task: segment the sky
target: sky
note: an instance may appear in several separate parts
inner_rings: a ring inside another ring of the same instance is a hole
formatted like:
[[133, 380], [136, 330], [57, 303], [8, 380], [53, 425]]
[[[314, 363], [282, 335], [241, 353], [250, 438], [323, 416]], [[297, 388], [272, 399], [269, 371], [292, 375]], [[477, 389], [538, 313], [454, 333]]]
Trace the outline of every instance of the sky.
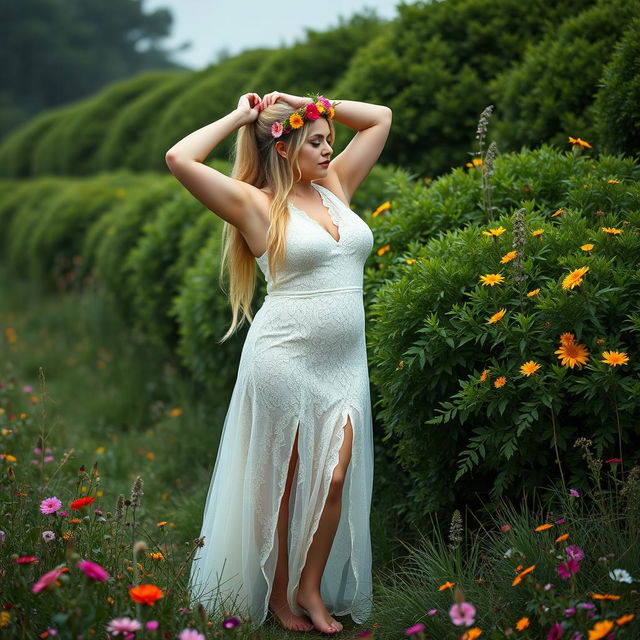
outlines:
[[175, 49], [187, 40], [192, 42], [192, 48], [173, 54], [173, 59], [195, 70], [203, 68], [216, 61], [221, 50], [234, 55], [244, 50], [263, 46], [276, 48], [304, 38], [305, 28], [322, 31], [337, 25], [340, 17], [347, 18], [366, 8], [374, 9], [379, 17], [390, 19], [397, 15], [395, 7], [401, 0], [326, 0], [316, 3], [299, 0], [172, 0], [144, 0], [143, 7], [146, 14], [158, 8], [168, 8], [173, 15], [172, 36], [163, 42], [163, 48]]

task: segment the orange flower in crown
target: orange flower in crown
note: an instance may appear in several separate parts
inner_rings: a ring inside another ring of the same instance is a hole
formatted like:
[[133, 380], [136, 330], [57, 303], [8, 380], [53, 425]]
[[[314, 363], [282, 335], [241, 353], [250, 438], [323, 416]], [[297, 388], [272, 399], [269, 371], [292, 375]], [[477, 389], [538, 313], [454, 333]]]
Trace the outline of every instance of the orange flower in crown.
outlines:
[[273, 138], [278, 138], [302, 127], [306, 122], [318, 120], [321, 116], [331, 121], [335, 114], [334, 105], [327, 99], [320, 95], [316, 95], [309, 103], [294, 112], [282, 121], [277, 121], [272, 124], [271, 131]]

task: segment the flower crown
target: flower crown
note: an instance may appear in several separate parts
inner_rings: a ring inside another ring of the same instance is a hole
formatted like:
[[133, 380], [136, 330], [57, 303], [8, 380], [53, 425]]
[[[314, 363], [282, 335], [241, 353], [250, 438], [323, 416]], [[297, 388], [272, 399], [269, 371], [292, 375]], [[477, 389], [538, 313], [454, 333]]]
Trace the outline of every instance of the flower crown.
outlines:
[[284, 120], [274, 122], [271, 127], [271, 135], [276, 139], [291, 132], [302, 127], [305, 122], [318, 120], [321, 116], [329, 120], [333, 119], [335, 113], [334, 106], [329, 100], [320, 95], [316, 95], [309, 103], [295, 111]]

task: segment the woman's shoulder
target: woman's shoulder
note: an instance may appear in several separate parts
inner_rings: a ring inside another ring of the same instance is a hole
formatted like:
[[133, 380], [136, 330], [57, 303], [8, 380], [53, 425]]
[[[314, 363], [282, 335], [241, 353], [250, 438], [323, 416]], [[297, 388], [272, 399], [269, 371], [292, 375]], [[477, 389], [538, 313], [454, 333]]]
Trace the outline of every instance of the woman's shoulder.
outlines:
[[338, 199], [348, 206], [350, 206], [350, 203], [339, 181], [336, 176], [329, 176], [313, 182], [315, 184], [331, 192]]

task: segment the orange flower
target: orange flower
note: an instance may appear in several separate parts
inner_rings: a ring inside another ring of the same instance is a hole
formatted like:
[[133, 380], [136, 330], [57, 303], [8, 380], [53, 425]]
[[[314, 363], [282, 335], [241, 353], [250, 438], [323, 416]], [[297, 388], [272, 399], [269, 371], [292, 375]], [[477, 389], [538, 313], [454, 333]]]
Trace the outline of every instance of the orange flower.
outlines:
[[537, 532], [547, 530], [553, 527], [553, 524], [546, 523], [541, 525], [540, 525], [534, 529]]
[[372, 217], [376, 217], [380, 214], [389, 209], [391, 205], [390, 201], [387, 201], [382, 204], [372, 213]]
[[586, 274], [589, 269], [587, 265], [571, 272], [563, 279], [562, 286], [563, 289], [572, 289], [576, 286], [582, 284], [584, 275]]
[[161, 527], [165, 526], [167, 523], [167, 521], [161, 521], [156, 523], [156, 526]]
[[623, 231], [622, 229], [611, 227], [612, 228], [606, 227], [602, 227], [601, 230], [606, 233], [610, 235], [618, 235], [622, 233]]
[[561, 345], [573, 344], [575, 341], [575, 335], [570, 332], [566, 332], [562, 334], [561, 333], [560, 340]]
[[506, 229], [501, 226], [497, 228], [490, 229], [487, 231], [483, 231], [483, 234], [492, 237], [496, 238], [506, 231]]
[[574, 147], [578, 146], [588, 148], [592, 148], [590, 144], [588, 142], [584, 141], [579, 138], [574, 138], [570, 136], [568, 138], [569, 143], [571, 143]]
[[450, 582], [448, 581], [446, 582], [438, 588], [438, 591], [443, 591], [449, 589], [451, 589], [454, 585], [455, 587], [455, 582]]
[[582, 250], [586, 252], [593, 250], [594, 246], [594, 244], [590, 243], [586, 243], [588, 244], [585, 244], [580, 247], [581, 249]]
[[500, 284], [505, 280], [501, 274], [486, 274], [486, 275], [479, 276], [483, 286], [493, 286], [496, 284]]
[[475, 628], [470, 629], [461, 636], [461, 640], [475, 640], [482, 634], [482, 630], [477, 627], [473, 627]]
[[500, 262], [503, 263], [507, 263], [513, 260], [517, 256], [517, 252], [516, 251], [512, 251], [510, 252], [509, 252], [503, 256], [502, 257]]
[[505, 385], [507, 381], [506, 377], [502, 376], [500, 376], [494, 381], [494, 385], [496, 388], [500, 388], [504, 386]]
[[615, 621], [618, 626], [622, 626], [630, 622], [635, 618], [635, 614], [627, 614], [620, 617]]
[[529, 297], [533, 297], [537, 295], [540, 291], [540, 288], [537, 288], [527, 293], [528, 298]]
[[503, 308], [494, 314], [488, 319], [487, 323], [491, 324], [499, 322], [505, 315], [507, 310]]
[[522, 617], [516, 624], [516, 630], [521, 631], [529, 627], [530, 623], [529, 618], [527, 617]]
[[532, 231], [532, 235], [535, 237], [541, 236], [544, 232], [544, 229], [535, 229], [537, 230]]
[[514, 579], [512, 583], [512, 587], [517, 585], [521, 582], [523, 577], [534, 570], [536, 566], [537, 565], [531, 565], [531, 566], [525, 569], [518, 574]]
[[567, 534], [563, 534], [557, 537], [555, 541], [556, 543], [561, 542], [562, 542], [568, 539], [570, 534], [566, 533]]
[[289, 121], [290, 125], [292, 129], [298, 129], [303, 126], [304, 122], [303, 118], [297, 113], [295, 113], [290, 116]]
[[177, 417], [181, 415], [182, 413], [182, 409], [178, 408], [174, 408], [170, 410], [169, 415], [172, 417]]
[[563, 366], [567, 366], [571, 368], [578, 366], [580, 367], [588, 361], [589, 352], [584, 345], [573, 342], [564, 344], [557, 350], [553, 353], [558, 354], [558, 359], [560, 359]]
[[603, 638], [608, 635], [608, 634], [614, 626], [613, 621], [608, 620], [604, 620], [596, 623], [591, 631], [589, 630], [588, 640], [599, 640]]
[[487, 378], [489, 373], [489, 369], [485, 369], [481, 374], [479, 379], [482, 382], [486, 381]]
[[74, 524], [80, 524], [82, 521], [82, 519], [76, 518], [70, 518], [68, 521], [69, 523]]
[[130, 596], [135, 602], [152, 606], [160, 599], [164, 597], [164, 594], [161, 589], [154, 585], [150, 584], [142, 584], [129, 589]]
[[600, 361], [612, 366], [617, 366], [627, 364], [629, 360], [628, 356], [625, 352], [609, 351], [605, 351], [602, 353], [603, 359]]
[[560, 208], [554, 212], [551, 217], [556, 217], [562, 215], [565, 211], [565, 209], [564, 208]]
[[597, 600], [619, 600], [620, 596], [619, 595], [607, 594], [603, 594], [591, 593], [591, 598]]
[[529, 361], [520, 366], [520, 371], [523, 375], [530, 376], [536, 373], [540, 369], [541, 365], [533, 361]]
[[378, 256], [382, 256], [385, 253], [390, 250], [390, 245], [388, 244], [386, 245], [385, 245], [379, 249], [378, 248], [377, 254]]

